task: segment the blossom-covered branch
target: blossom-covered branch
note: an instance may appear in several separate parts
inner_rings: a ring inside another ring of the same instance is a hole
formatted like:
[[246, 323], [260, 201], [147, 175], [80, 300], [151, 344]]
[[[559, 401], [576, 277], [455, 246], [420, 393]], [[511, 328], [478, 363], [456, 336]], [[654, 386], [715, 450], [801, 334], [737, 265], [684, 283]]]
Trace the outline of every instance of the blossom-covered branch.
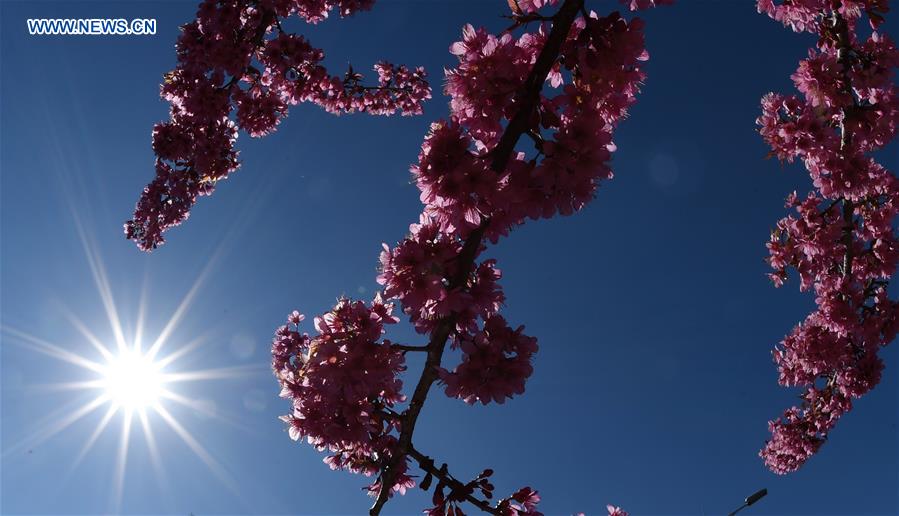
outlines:
[[[795, 30], [816, 33], [820, 39], [792, 77], [803, 98], [771, 93], [763, 98], [760, 133], [778, 158], [785, 161], [802, 160], [813, 181], [814, 189], [804, 198], [791, 193], [786, 204], [797, 212], [779, 221], [768, 244], [772, 281], [779, 287], [786, 281], [788, 268], [798, 272], [801, 290], [814, 289], [817, 309], [793, 330], [774, 352], [782, 386], [803, 386], [802, 405], [788, 409], [781, 418], [769, 423], [772, 437], [760, 453], [770, 470], [781, 474], [794, 471], [819, 449], [841, 416], [852, 408], [852, 401], [870, 391], [880, 380], [883, 364], [878, 355], [880, 348], [890, 343], [898, 333], [897, 303], [888, 297], [887, 287], [897, 265], [896, 216], [899, 209], [899, 185], [897, 178], [869, 155], [889, 143], [895, 135], [899, 108], [892, 70], [899, 64], [899, 54], [892, 40], [877, 30], [888, 7], [888, 0], [810, 0], [777, 4], [770, 0], [759, 0], [758, 9]], [[865, 39], [857, 31], [865, 16], [874, 31]]]
[[280, 19], [295, 15], [312, 24], [322, 21], [335, 8], [342, 17], [371, 7], [375, 0], [204, 0], [199, 7], [196, 20], [183, 26], [177, 45], [178, 66], [165, 76], [160, 95], [171, 104], [171, 121], [155, 125], [153, 132], [153, 147], [156, 154], [156, 177], [144, 190], [131, 220], [125, 222], [125, 234], [143, 250], [152, 250], [164, 242], [163, 232], [185, 220], [198, 196], [210, 195], [216, 184], [238, 168], [239, 164], [234, 146], [240, 128], [255, 138], [271, 133], [287, 114], [288, 106], [311, 101], [332, 113], [365, 112], [382, 116], [398, 112], [404, 115], [421, 114], [423, 101], [431, 97], [423, 68], [410, 69], [385, 62], [373, 66], [378, 77], [376, 86], [364, 86], [362, 75], [349, 68], [342, 78], [330, 74], [321, 63], [325, 55], [302, 36], [283, 32]]
[[[410, 225], [410, 235], [392, 248], [384, 244], [378, 281], [384, 287], [371, 304], [343, 299], [330, 313], [316, 319], [317, 337], [299, 333], [297, 312], [278, 330], [273, 348], [273, 369], [282, 386], [282, 396], [292, 400], [293, 413], [286, 417], [293, 439], [306, 438], [311, 444], [332, 454], [324, 460], [334, 468], [378, 476], [368, 490], [376, 499], [369, 513], [378, 515], [391, 495], [415, 486], [409, 473], [410, 458], [426, 472], [423, 489], [430, 489], [430, 479], [439, 478], [429, 514], [463, 514], [458, 504], [467, 501], [483, 511], [502, 515], [537, 514], [538, 494], [528, 486], [491, 506], [490, 469], [466, 484], [450, 476], [446, 467], [438, 468], [412, 444], [416, 424], [433, 383], [443, 383], [447, 395], [471, 403], [501, 403], [524, 390], [537, 340], [510, 326], [498, 312], [505, 298], [497, 281], [502, 277], [494, 259], [480, 259], [488, 241], [494, 243], [527, 220], [575, 213], [594, 197], [599, 181], [613, 176], [607, 164], [614, 149], [612, 131], [634, 102], [644, 75], [639, 63], [649, 58], [644, 48], [641, 19], [626, 20], [617, 13], [602, 17], [585, 9], [583, 0], [566, 0], [552, 17], [537, 11], [559, 0], [510, 0], [515, 26], [498, 35], [466, 25], [462, 40], [450, 46], [460, 65], [447, 71], [446, 93], [451, 97], [451, 119], [432, 124], [412, 173], [425, 207], [418, 223]], [[397, 301], [417, 331], [428, 336], [426, 360], [411, 398], [401, 396], [398, 374], [404, 370], [404, 353], [413, 348], [379, 339], [386, 323], [395, 321], [391, 310]], [[443, 367], [447, 346], [462, 353], [454, 368]], [[528, 135], [536, 145], [530, 154], [517, 148], [521, 135]], [[653, 6], [663, 0], [634, 0], [627, 3], [633, 8]], [[537, 21], [539, 26], [516, 37], [512, 31]], [[367, 359], [374, 354], [391, 367], [376, 368]], [[407, 400], [407, 407], [398, 414], [393, 407]]]

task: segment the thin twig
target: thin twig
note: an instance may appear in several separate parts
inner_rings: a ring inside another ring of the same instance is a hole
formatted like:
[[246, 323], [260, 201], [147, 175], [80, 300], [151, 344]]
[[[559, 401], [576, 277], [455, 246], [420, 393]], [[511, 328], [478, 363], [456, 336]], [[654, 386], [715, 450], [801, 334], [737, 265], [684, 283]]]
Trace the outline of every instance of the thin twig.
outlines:
[[[442, 483], [448, 486], [454, 493], [462, 493], [467, 489], [466, 485], [456, 479], [446, 472], [442, 471], [436, 467], [433, 460], [412, 447], [407, 454], [418, 462], [420, 468], [424, 471], [439, 479]], [[499, 515], [500, 513], [496, 508], [492, 507], [488, 501], [480, 499], [469, 493], [465, 495], [465, 499], [483, 511], [492, 514]]]

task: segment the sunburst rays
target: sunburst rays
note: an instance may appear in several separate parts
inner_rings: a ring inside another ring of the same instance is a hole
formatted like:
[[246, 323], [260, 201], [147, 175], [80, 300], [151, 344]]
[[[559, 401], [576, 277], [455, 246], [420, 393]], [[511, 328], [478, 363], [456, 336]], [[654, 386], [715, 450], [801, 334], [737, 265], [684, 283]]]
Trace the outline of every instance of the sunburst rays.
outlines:
[[[224, 486], [237, 495], [237, 483], [228, 472], [166, 405], [175, 404], [239, 427], [236, 421], [178, 391], [186, 382], [220, 381], [264, 372], [263, 366], [240, 366], [190, 370], [178, 367], [181, 359], [200, 349], [209, 336], [200, 336], [176, 347], [171, 341], [179, 323], [186, 314], [217, 256], [208, 261], [158, 335], [150, 341], [146, 336], [147, 288], [142, 289], [133, 335], [124, 329], [103, 262], [77, 217], [74, 220], [101, 303], [101, 310], [111, 329], [110, 344], [106, 343], [69, 309], [63, 308], [60, 313], [72, 324], [73, 332], [83, 344], [54, 342], [16, 327], [2, 324], [3, 341], [52, 358], [85, 375], [86, 379], [35, 385], [37, 389], [54, 391], [54, 395], [67, 392], [92, 392], [96, 395], [81, 403], [66, 403], [34, 423], [35, 430], [28, 433], [27, 437], [3, 450], [4, 456], [26, 449], [31, 449], [66, 430], [94, 413], [98, 421], [78, 451], [66, 477], [74, 473], [104, 434], [108, 434], [116, 415], [121, 422], [116, 438], [118, 442], [112, 467], [113, 475], [109, 504], [114, 513], [121, 510], [125, 490], [130, 444], [137, 433], [142, 433], [159, 486], [167, 491], [164, 461], [153, 425], [160, 423], [178, 437]], [[91, 352], [86, 357], [75, 349], [86, 349]]]

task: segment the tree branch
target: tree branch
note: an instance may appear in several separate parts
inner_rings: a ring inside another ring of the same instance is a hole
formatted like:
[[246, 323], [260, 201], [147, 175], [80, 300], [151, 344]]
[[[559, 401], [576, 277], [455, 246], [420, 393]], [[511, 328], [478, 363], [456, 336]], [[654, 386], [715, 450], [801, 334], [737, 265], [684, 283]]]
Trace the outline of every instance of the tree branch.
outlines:
[[[381, 487], [377, 498], [370, 510], [370, 516], [378, 515], [388, 499], [395, 480], [396, 468], [412, 448], [411, 441], [417, 420], [431, 386], [437, 380], [437, 370], [440, 366], [447, 339], [456, 322], [456, 314], [452, 313], [439, 322], [433, 331], [427, 349], [427, 358], [423, 370], [408, 407], [402, 417], [401, 431], [395, 453], [383, 470], [381, 476]], [[450, 281], [448, 288], [450, 290], [460, 287], [464, 284], [471, 270], [484, 233], [490, 220], [485, 218], [481, 225], [468, 236], [458, 257], [460, 265], [456, 275]]]
[[425, 352], [430, 348], [426, 345], [419, 346], [409, 345], [395, 344], [391, 344], [392, 347], [399, 349], [403, 351], [420, 352]]
[[[850, 75], [851, 64], [850, 62], [852, 50], [849, 32], [848, 23], [840, 14], [836, 8], [833, 12], [833, 27], [836, 40], [838, 63], [842, 66], [843, 86], [843, 93], [853, 99], [853, 105], [855, 104]], [[842, 233], [842, 242], [845, 248], [842, 266], [843, 278], [849, 278], [852, 269], [853, 257], [852, 242], [853, 244], [854, 214], [855, 205], [851, 200], [843, 198], [842, 211], [843, 224]], [[853, 106], [846, 106], [841, 108], [840, 133], [840, 149], [844, 160], [848, 160], [849, 148], [852, 142], [852, 132], [847, 126], [847, 121]]]
[[[492, 159], [491, 168], [495, 171], [501, 171], [505, 169], [521, 136], [527, 131], [531, 117], [537, 105], [544, 83], [579, 12], [585, 0], [566, 0], [554, 17], [555, 21], [546, 42], [516, 99], [519, 109], [507, 126], [497, 146], [491, 151]], [[382, 470], [380, 491], [370, 511], [370, 516], [378, 516], [387, 501], [395, 480], [396, 468], [412, 450], [412, 438], [417, 420], [432, 385], [437, 378], [437, 370], [440, 366], [447, 339], [456, 322], [456, 314], [451, 314], [439, 322], [432, 332], [425, 365], [408, 407], [404, 413], [399, 440], [394, 454]], [[485, 218], [479, 227], [468, 236], [458, 257], [459, 265], [455, 277], [450, 279], [448, 290], [462, 287], [467, 281], [490, 220]]]
[[492, 169], [498, 172], [503, 171], [506, 167], [520, 136], [526, 132], [533, 112], [537, 105], [541, 91], [548, 75], [561, 50], [562, 45], [566, 39], [572, 25], [584, 3], [584, 0], [566, 0], [554, 17], [555, 21], [546, 42], [520, 92], [516, 99], [519, 104], [518, 110], [507, 126], [499, 142], [491, 152], [493, 156]]

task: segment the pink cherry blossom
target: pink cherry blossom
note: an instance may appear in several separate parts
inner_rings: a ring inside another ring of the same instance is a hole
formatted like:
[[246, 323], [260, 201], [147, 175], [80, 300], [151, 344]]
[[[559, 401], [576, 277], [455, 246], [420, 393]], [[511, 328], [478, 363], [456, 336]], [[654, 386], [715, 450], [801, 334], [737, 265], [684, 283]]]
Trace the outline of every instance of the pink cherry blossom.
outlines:
[[[618, 0], [623, 4], [627, 5], [630, 10], [641, 10], [663, 5], [672, 5], [675, 0]], [[625, 516], [626, 516], [626, 513], [621, 513]]]
[[768, 423], [772, 436], [760, 453], [769, 469], [781, 475], [798, 469], [820, 448], [839, 419], [852, 408], [852, 401], [866, 394], [879, 383], [883, 366], [878, 350], [896, 338], [898, 306], [886, 293], [899, 258], [894, 226], [899, 208], [899, 180], [867, 154], [886, 145], [896, 135], [896, 89], [891, 76], [899, 57], [893, 41], [875, 31], [862, 43], [855, 30], [864, 13], [873, 27], [880, 25], [887, 2], [811, 0], [778, 4], [761, 0], [758, 9], [798, 31], [817, 32], [819, 41], [791, 78], [802, 97], [767, 94], [762, 100], [762, 114], [758, 120], [761, 135], [772, 148], [772, 154], [785, 161], [802, 160], [815, 188], [802, 200], [794, 193], [787, 198], [787, 207], [795, 211], [778, 222], [767, 245], [774, 285], [783, 286], [791, 269], [799, 276], [799, 289], [814, 291], [816, 308], [773, 351], [781, 385], [804, 388], [801, 406], [789, 408], [781, 417]]
[[[385, 304], [378, 295], [371, 304], [343, 299], [329, 312], [315, 319], [316, 337], [299, 333], [298, 325], [305, 317], [294, 310], [288, 317], [289, 325], [277, 329], [272, 349], [272, 368], [282, 387], [281, 396], [292, 401], [293, 411], [281, 419], [287, 423], [290, 436], [293, 440], [305, 439], [316, 448], [332, 453], [324, 461], [333, 468], [372, 475], [379, 471], [380, 460], [392, 454], [397, 438], [390, 433], [396, 430], [396, 421], [389, 416], [388, 410], [404, 400], [399, 374], [405, 370], [403, 353], [386, 340], [378, 342], [384, 332], [383, 325], [397, 322], [392, 315], [392, 305]], [[408, 488], [409, 478], [403, 474], [397, 478], [396, 490]]]
[[619, 507], [611, 505], [607, 505], [608, 516], [628, 516], [628, 513]]
[[641, 20], [626, 21], [617, 14], [604, 17], [579, 18], [564, 42], [559, 61], [551, 68], [552, 86], [561, 86], [563, 73], [572, 80], [550, 97], [541, 92], [539, 108], [528, 133], [534, 141], [536, 153], [531, 159], [524, 153], [516, 153], [501, 172], [490, 167], [490, 152], [497, 144], [504, 124], [519, 108], [516, 94], [548, 37], [543, 26], [516, 39], [508, 33], [497, 36], [471, 26], [464, 27], [462, 40], [450, 47], [461, 63], [448, 71], [446, 92], [451, 96], [451, 121], [434, 123], [423, 144], [418, 163], [411, 169], [427, 213], [444, 232], [464, 238], [487, 218], [491, 221], [486, 237], [494, 242], [525, 220], [573, 214], [593, 198], [599, 181], [613, 177], [607, 164], [615, 147], [610, 134], [634, 101], [645, 76], [639, 65], [649, 57], [644, 49]]
[[537, 491], [529, 487], [523, 487], [508, 498], [501, 500], [497, 507], [500, 515], [505, 516], [543, 516], [543, 514], [537, 510], [537, 506], [541, 499]]
[[480, 402], [485, 405], [490, 402], [503, 403], [505, 399], [524, 392], [525, 381], [532, 373], [531, 359], [537, 348], [536, 339], [522, 334], [523, 326], [513, 331], [502, 316], [495, 315], [489, 317], [484, 323], [483, 329], [472, 335], [459, 335], [454, 342], [463, 352], [462, 362], [451, 371], [441, 369], [440, 378], [446, 385], [446, 394], [451, 397], [457, 397], [468, 403]]

